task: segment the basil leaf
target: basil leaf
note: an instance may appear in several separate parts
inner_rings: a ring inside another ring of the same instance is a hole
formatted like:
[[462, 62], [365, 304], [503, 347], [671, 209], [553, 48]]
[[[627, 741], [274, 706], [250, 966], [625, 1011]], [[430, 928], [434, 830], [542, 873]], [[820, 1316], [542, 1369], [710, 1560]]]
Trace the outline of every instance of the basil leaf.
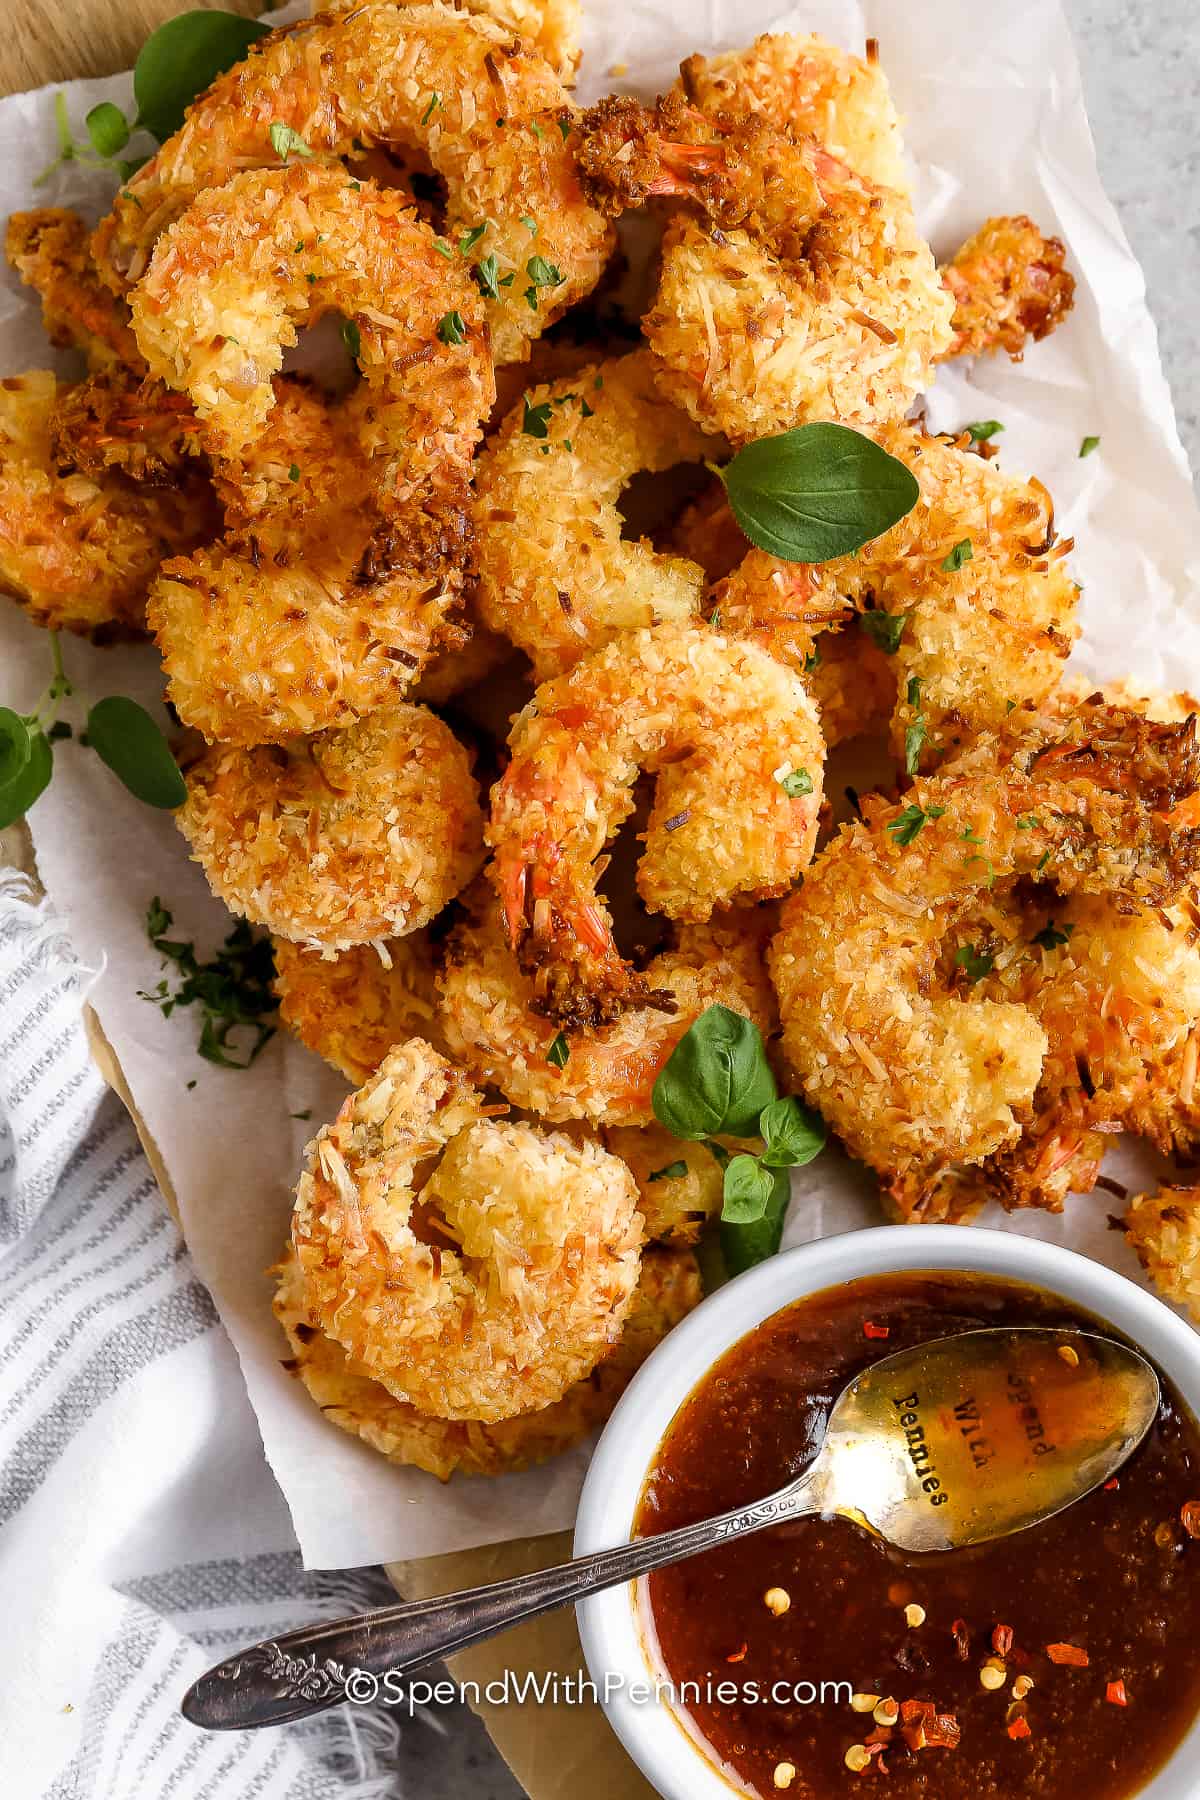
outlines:
[[656, 1118], [677, 1137], [687, 1139], [708, 1139], [722, 1134], [743, 1137], [755, 1135], [760, 1113], [778, 1094], [758, 1028], [748, 1019], [718, 1004], [708, 1007], [683, 1036], [654, 1083], [652, 1102]]
[[123, 113], [114, 103], [105, 101], [92, 108], [85, 117], [85, 124], [91, 144], [101, 157], [112, 158], [128, 143], [131, 134], [129, 125]]
[[898, 651], [911, 613], [894, 614], [872, 609], [860, 615], [860, 624], [874, 644], [885, 654], [893, 655]]
[[[51, 779], [53, 762], [51, 746], [43, 731], [28, 733], [28, 753], [19, 768], [15, 768], [6, 778], [0, 766], [0, 829], [4, 829], [26, 813], [45, 789]], [[0, 716], [0, 730], [4, 724]]]
[[33, 736], [25, 720], [14, 711], [0, 706], [0, 788], [16, 780], [29, 763]]
[[748, 444], [719, 473], [739, 527], [756, 546], [785, 560], [818, 564], [853, 551], [882, 534], [914, 508], [921, 490], [911, 471], [867, 436], [842, 425], [822, 422], [807, 425]]
[[90, 745], [135, 797], [156, 808], [173, 809], [183, 804], [187, 796], [186, 784], [162, 732], [148, 712], [126, 696], [111, 696], [96, 703], [89, 712], [86, 729]]
[[763, 1214], [756, 1222], [742, 1225], [721, 1221], [718, 1240], [729, 1276], [734, 1276], [770, 1258], [779, 1250], [790, 1196], [790, 1180], [786, 1170], [772, 1170], [772, 1193]]
[[190, 11], [168, 20], [150, 36], [138, 57], [134, 72], [134, 92], [138, 107], [137, 122], [161, 143], [181, 127], [187, 107], [221, 74], [245, 57], [253, 43], [269, 33], [270, 26], [237, 15], [216, 11]]
[[765, 1144], [760, 1160], [769, 1168], [778, 1168], [807, 1165], [818, 1155], [825, 1145], [826, 1133], [824, 1122], [819, 1115], [811, 1111], [794, 1095], [773, 1102], [762, 1110], [759, 1128]]
[[757, 1158], [748, 1154], [739, 1154], [732, 1159], [724, 1173], [721, 1219], [724, 1224], [745, 1225], [757, 1223], [765, 1214], [774, 1190], [774, 1181], [771, 1171], [763, 1167]]
[[967, 432], [973, 442], [984, 443], [997, 434], [1002, 432], [1006, 429], [1002, 423], [993, 419], [969, 423], [961, 428]]

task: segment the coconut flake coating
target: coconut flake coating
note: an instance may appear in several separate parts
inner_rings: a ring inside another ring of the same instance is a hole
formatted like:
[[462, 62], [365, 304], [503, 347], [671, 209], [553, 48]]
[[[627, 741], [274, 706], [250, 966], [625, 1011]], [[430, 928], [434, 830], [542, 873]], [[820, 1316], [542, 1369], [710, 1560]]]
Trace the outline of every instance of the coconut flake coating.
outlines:
[[346, 1076], [357, 1087], [372, 1077], [393, 1045], [417, 1035], [442, 1049], [436, 1022], [435, 960], [427, 932], [417, 931], [408, 936], [354, 947], [330, 956], [279, 937], [272, 942], [281, 1022], [303, 1043]]
[[[315, 1322], [391, 1392], [433, 1418], [494, 1421], [549, 1406], [592, 1370], [618, 1339], [637, 1284], [642, 1230], [635, 1184], [624, 1164], [594, 1143], [488, 1118], [481, 1098], [463, 1075], [418, 1038], [393, 1048], [376, 1076], [346, 1102], [336, 1120], [314, 1140], [293, 1213], [292, 1238]], [[417, 1202], [413, 1184], [417, 1164], [438, 1158]]]
[[477, 871], [481, 858], [482, 819], [467, 756], [445, 723], [423, 708], [403, 703], [349, 728], [278, 746], [251, 748], [212, 746], [187, 772], [188, 798], [177, 819], [213, 888], [231, 910], [283, 937], [330, 951], [404, 935], [428, 923]]

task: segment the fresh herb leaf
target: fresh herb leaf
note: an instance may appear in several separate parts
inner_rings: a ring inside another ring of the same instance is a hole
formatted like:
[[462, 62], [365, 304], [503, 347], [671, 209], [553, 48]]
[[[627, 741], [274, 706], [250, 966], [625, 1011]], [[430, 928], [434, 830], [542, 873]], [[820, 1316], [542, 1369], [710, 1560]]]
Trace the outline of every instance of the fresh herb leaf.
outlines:
[[1079, 452], [1079, 458], [1084, 459], [1093, 453], [1100, 447], [1101, 439], [1096, 434], [1083, 437]]
[[1041, 822], [1036, 814], [1021, 815], [1016, 822], [1016, 829], [1022, 831], [1030, 830], [1041, 827]]
[[293, 154], [302, 158], [310, 158], [313, 153], [302, 137], [291, 127], [279, 121], [270, 124], [269, 137], [272, 147], [285, 164]]
[[999, 421], [992, 419], [973, 422], [963, 427], [973, 442], [983, 443], [1005, 430], [1004, 425]]
[[221, 74], [243, 59], [256, 41], [270, 32], [269, 25], [220, 11], [190, 11], [168, 20], [149, 37], [137, 59], [134, 72], [134, 92], [138, 107], [137, 122], [161, 144], [182, 125], [186, 108]]
[[16, 779], [28, 765], [31, 753], [32, 735], [28, 721], [11, 709], [0, 706], [0, 788]]
[[536, 236], [539, 228], [537, 220], [530, 215], [522, 215], [519, 221], [532, 236]]
[[469, 229], [461, 235], [458, 241], [458, 248], [459, 254], [465, 257], [481, 240], [488, 229], [488, 221], [487, 220]]
[[708, 1139], [723, 1135], [746, 1137], [756, 1133], [761, 1112], [778, 1094], [759, 1030], [750, 1020], [718, 1004], [706, 1009], [683, 1036], [655, 1082], [652, 1099], [655, 1116], [673, 1135], [685, 1139]]
[[552, 402], [546, 401], [531, 406], [529, 396], [525, 394], [522, 427], [523, 433], [539, 439], [545, 439], [548, 435], [548, 428], [552, 413]]
[[909, 677], [906, 692], [907, 705], [914, 710], [915, 718], [905, 731], [905, 767], [908, 774], [915, 775], [919, 770], [921, 752], [927, 739], [927, 724], [921, 708], [921, 685], [918, 677]]
[[489, 253], [473, 266], [471, 273], [484, 296], [488, 298], [499, 299], [500, 289], [511, 285], [514, 279], [512, 272], [505, 276], [500, 276], [498, 259], [494, 253]]
[[299, 481], [301, 472], [298, 464], [294, 463], [290, 465], [288, 475], [289, 481], [295, 483]]
[[562, 285], [564, 278], [558, 266], [539, 255], [534, 255], [527, 261], [526, 270], [535, 288], [552, 288]]
[[449, 345], [460, 345], [465, 341], [467, 333], [464, 320], [458, 310], [451, 310], [443, 315], [437, 326], [437, 336], [442, 343]]
[[275, 970], [270, 938], [255, 938], [247, 922], [239, 921], [210, 960], [200, 962], [193, 943], [166, 938], [173, 916], [156, 896], [147, 911], [146, 928], [151, 942], [165, 960], [175, 966], [177, 984], [173, 989], [168, 979], [160, 981], [155, 991], [138, 996], [157, 1006], [165, 1018], [180, 1008], [196, 1006], [202, 1017], [197, 1052], [208, 1061], [226, 1068], [247, 1068], [275, 1033], [276, 998], [273, 987]]
[[774, 1178], [770, 1170], [763, 1167], [758, 1158], [748, 1154], [740, 1154], [733, 1157], [724, 1171], [721, 1219], [724, 1224], [739, 1225], [755, 1224], [764, 1217], [774, 1191]]
[[569, 1044], [565, 1034], [561, 1030], [556, 1036], [550, 1046], [546, 1056], [546, 1062], [559, 1069], [564, 1068], [569, 1060], [570, 1054]]
[[342, 340], [348, 352], [356, 361], [359, 357], [361, 350], [361, 331], [359, 325], [354, 320], [344, 319], [340, 328]]
[[1069, 941], [1075, 929], [1075, 923], [1065, 921], [1061, 926], [1050, 920], [1039, 932], [1034, 935], [1033, 942], [1048, 951], [1065, 946]]
[[893, 655], [898, 651], [911, 613], [894, 614], [877, 610], [872, 610], [860, 614], [860, 624], [872, 641], [884, 654]]
[[441, 101], [440, 93], [433, 91], [419, 122], [423, 127], [428, 123]]
[[150, 714], [135, 701], [126, 696], [114, 696], [97, 701], [88, 714], [86, 728], [89, 744], [136, 798], [159, 809], [173, 809], [183, 804], [187, 797], [186, 784], [164, 735]]
[[[8, 709], [0, 709], [0, 829], [5, 829], [28, 811], [48, 785], [53, 770], [53, 756], [50, 744], [44, 732], [37, 728], [30, 729], [20, 717]], [[11, 722], [15, 720], [20, 729], [19, 734]]]
[[992, 971], [995, 959], [993, 954], [969, 945], [962, 945], [956, 952], [954, 961], [957, 967], [962, 968], [973, 985]]
[[651, 1171], [647, 1178], [648, 1184], [664, 1180], [680, 1179], [686, 1176], [688, 1172], [688, 1165], [685, 1160], [679, 1159], [657, 1170]]
[[772, 1191], [764, 1211], [754, 1223], [736, 1224], [722, 1219], [719, 1230], [719, 1243], [728, 1275], [736, 1275], [770, 1258], [779, 1251], [790, 1195], [790, 1182], [786, 1169], [772, 1170]]
[[722, 469], [717, 469], [739, 526], [754, 545], [787, 561], [820, 563], [850, 552], [875, 539], [911, 511], [919, 497], [919, 485], [909, 469], [865, 435], [841, 425], [821, 421], [749, 443]]
[[797, 768], [790, 771], [780, 778], [780, 785], [789, 797], [801, 797], [813, 793], [813, 781], [808, 771], [803, 768]]
[[825, 1125], [819, 1115], [811, 1111], [794, 1095], [774, 1101], [764, 1108], [760, 1118], [759, 1129], [764, 1142], [761, 1160], [768, 1168], [781, 1168], [807, 1165], [821, 1152], [827, 1139]]
[[942, 562], [941, 567], [944, 572], [958, 572], [969, 562], [973, 560], [973, 545], [970, 538], [964, 538], [956, 544]]
[[111, 102], [101, 102], [90, 110], [85, 117], [85, 124], [91, 144], [99, 156], [107, 160], [113, 159], [128, 144], [131, 133], [129, 124], [121, 110]]
[[909, 846], [928, 822], [944, 815], [945, 808], [933, 806], [926, 809], [915, 803], [910, 803], [904, 807], [894, 820], [885, 828], [895, 837], [898, 846], [905, 847]]

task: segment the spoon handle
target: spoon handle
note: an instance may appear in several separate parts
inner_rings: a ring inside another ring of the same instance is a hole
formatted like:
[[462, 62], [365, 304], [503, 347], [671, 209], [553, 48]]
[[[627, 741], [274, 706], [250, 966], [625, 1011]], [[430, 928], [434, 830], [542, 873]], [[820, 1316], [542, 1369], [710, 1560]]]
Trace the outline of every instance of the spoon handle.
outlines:
[[252, 1646], [208, 1670], [186, 1693], [181, 1708], [189, 1722], [210, 1729], [242, 1729], [279, 1724], [311, 1715], [350, 1699], [363, 1702], [378, 1696], [400, 1698], [403, 1678], [454, 1652], [471, 1647], [519, 1623], [740, 1536], [821, 1509], [820, 1485], [816, 1464], [796, 1484], [755, 1505], [520, 1576], [450, 1595], [397, 1605], [353, 1617], [309, 1627]]

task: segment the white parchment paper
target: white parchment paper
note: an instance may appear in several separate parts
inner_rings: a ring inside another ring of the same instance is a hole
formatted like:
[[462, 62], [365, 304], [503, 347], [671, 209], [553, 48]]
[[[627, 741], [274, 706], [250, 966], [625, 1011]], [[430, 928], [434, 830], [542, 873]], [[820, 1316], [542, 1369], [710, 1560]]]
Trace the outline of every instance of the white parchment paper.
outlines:
[[[763, 29], [819, 30], [851, 49], [876, 36], [905, 121], [922, 222], [939, 252], [946, 255], [989, 213], [1026, 211], [1066, 240], [1080, 293], [1069, 323], [1018, 366], [999, 359], [942, 372], [929, 403], [935, 429], [990, 416], [1004, 421], [1003, 464], [1037, 473], [1055, 494], [1061, 528], [1079, 540], [1073, 568], [1084, 585], [1082, 667], [1099, 679], [1128, 675], [1154, 686], [1200, 686], [1200, 520], [1157, 351], [1141, 274], [1099, 180], [1068, 28], [1055, 0], [1012, 0], [990, 7], [963, 0], [821, 0], [786, 11], [766, 0], [590, 0], [581, 95], [586, 101], [613, 86], [653, 93], [669, 84], [682, 55], [745, 43]], [[582, 1449], [549, 1469], [499, 1480], [440, 1484], [418, 1472], [398, 1470], [328, 1425], [278, 1363], [285, 1349], [270, 1313], [266, 1268], [280, 1250], [304, 1142], [346, 1091], [339, 1078], [280, 1036], [247, 1074], [214, 1069], [195, 1056], [196, 1026], [186, 1013], [168, 1020], [138, 997], [161, 973], [143, 930], [146, 905], [157, 894], [176, 914], [177, 930], [207, 951], [230, 927], [170, 820], [131, 800], [92, 754], [69, 742], [57, 748], [55, 780], [30, 817], [41, 874], [86, 960], [103, 970], [91, 996], [174, 1183], [190, 1247], [238, 1352], [268, 1457], [288, 1501], [307, 1563], [330, 1567], [420, 1556], [569, 1526], [586, 1457]], [[113, 190], [111, 181], [70, 163], [34, 194], [31, 183], [55, 152], [51, 89], [0, 101], [0, 210], [61, 201], [99, 214]], [[869, 1180], [831, 1152], [797, 1176], [788, 1242], [879, 1222]], [[162, 691], [156, 656], [148, 646], [100, 652], [68, 642], [69, 673], [89, 699], [124, 691], [155, 705]], [[1131, 1274], [1137, 1271], [1099, 1196], [1077, 1199], [1064, 1217], [989, 1221], [1067, 1243]], [[30, 707], [48, 679], [48, 640], [0, 601], [0, 702]], [[52, 362], [32, 298], [7, 271], [0, 282], [0, 370], [15, 372]], [[80, 136], [85, 111], [103, 97], [129, 108], [129, 80], [72, 83], [65, 92]], [[1079, 460], [1084, 435], [1100, 436], [1100, 452]]]

